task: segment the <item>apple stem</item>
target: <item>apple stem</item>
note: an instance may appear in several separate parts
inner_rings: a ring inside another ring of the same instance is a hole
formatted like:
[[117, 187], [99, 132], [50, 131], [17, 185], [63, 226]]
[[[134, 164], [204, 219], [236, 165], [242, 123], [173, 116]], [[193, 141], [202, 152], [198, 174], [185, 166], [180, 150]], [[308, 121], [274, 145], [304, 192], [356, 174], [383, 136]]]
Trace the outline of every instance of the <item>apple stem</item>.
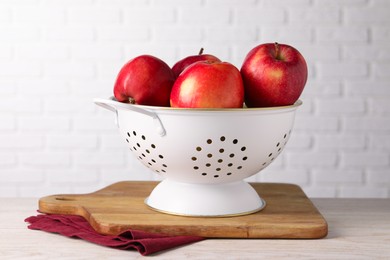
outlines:
[[276, 41], [274, 45], [275, 45], [275, 55], [276, 59], [277, 59], [281, 58], [279, 56], [279, 45]]
[[128, 100], [130, 104], [135, 104], [136, 103], [134, 98], [133, 97], [129, 97]]
[[199, 52], [198, 55], [202, 55], [204, 50], [204, 48], [202, 47]]

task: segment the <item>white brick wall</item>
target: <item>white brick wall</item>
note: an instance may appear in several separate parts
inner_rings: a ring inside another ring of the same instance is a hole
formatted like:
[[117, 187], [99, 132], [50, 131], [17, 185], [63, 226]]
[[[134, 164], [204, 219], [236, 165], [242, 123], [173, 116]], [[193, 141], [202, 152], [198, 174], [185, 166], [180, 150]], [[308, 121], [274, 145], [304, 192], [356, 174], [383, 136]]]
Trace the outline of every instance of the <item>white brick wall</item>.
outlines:
[[262, 173], [248, 179], [254, 181], [298, 183], [312, 197], [390, 197], [390, 1], [372, 0], [291, 0], [280, 1], [262, 0], [194, 0], [190, 1], [172, 0], [73, 0], [0, 0], [0, 196], [41, 196], [56, 193], [90, 192], [117, 181], [126, 180], [148, 180], [159, 179], [133, 158], [120, 139], [111, 113], [95, 106], [92, 102], [93, 97], [110, 97], [117, 72], [124, 63], [135, 56], [147, 53], [158, 56], [171, 65], [180, 58], [197, 53], [200, 47], [213, 54], [240, 67], [247, 52], [259, 43], [276, 41], [293, 45], [303, 53], [309, 64], [309, 79], [302, 97], [304, 104], [299, 110], [291, 139], [282, 155]]

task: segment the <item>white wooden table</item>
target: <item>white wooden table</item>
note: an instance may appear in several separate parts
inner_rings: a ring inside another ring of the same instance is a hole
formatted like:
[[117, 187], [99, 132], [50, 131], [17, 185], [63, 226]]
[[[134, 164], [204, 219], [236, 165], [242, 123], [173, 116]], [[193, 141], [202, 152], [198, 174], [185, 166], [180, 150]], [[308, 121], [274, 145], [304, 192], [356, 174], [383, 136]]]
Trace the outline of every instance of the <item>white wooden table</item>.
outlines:
[[[329, 233], [326, 238], [317, 240], [269, 239], [210, 239], [159, 253], [155, 255], [159, 259], [217, 259], [222, 257], [226, 259], [350, 259], [390, 259], [390, 199], [311, 199], [326, 219], [329, 226]], [[26, 217], [36, 214], [38, 199], [0, 198], [0, 259], [131, 259], [144, 258], [135, 250], [125, 251], [103, 247], [78, 239], [67, 238], [60, 235], [27, 229], [27, 223], [23, 223]]]

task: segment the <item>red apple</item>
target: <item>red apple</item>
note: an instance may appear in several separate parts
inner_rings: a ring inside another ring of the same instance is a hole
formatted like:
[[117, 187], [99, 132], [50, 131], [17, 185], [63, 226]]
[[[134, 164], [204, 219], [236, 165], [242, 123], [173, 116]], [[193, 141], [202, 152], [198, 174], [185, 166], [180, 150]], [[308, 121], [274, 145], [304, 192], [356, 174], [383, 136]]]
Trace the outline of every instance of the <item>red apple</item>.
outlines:
[[244, 82], [245, 92], [245, 102], [248, 107], [260, 107], [277, 106], [292, 105], [298, 99], [302, 92], [307, 81], [308, 71], [305, 59], [298, 50], [291, 46], [283, 44], [273, 43], [262, 44], [252, 49], [247, 55], [243, 63], [241, 70], [241, 74]]
[[127, 62], [121, 69], [117, 77], [114, 87], [114, 96], [118, 101], [123, 102], [143, 105], [160, 106], [169, 106], [170, 94], [175, 78], [171, 68], [163, 61], [151, 55], [141, 55]]
[[182, 71], [190, 65], [196, 62], [201, 61], [220, 62], [221, 62], [218, 58], [212, 55], [208, 54], [203, 54], [203, 48], [201, 48], [198, 55], [189, 56], [177, 62], [172, 68], [173, 73], [174, 73], [176, 78], [179, 76]]
[[170, 101], [172, 107], [189, 108], [243, 108], [244, 92], [243, 82], [239, 70], [232, 64], [225, 62], [219, 62], [199, 61], [190, 66], [181, 73], [174, 83], [171, 94]]

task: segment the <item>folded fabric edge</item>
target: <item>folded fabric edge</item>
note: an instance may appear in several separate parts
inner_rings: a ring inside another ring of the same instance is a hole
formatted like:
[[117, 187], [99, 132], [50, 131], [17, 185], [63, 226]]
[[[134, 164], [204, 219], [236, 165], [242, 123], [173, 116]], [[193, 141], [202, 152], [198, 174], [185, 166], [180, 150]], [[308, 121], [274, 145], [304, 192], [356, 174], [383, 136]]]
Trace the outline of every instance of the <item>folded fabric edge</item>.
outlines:
[[25, 222], [29, 223], [28, 228], [35, 230], [40, 230], [48, 232], [60, 234], [64, 236], [82, 239], [100, 245], [123, 250], [134, 249], [144, 256], [192, 243], [204, 240], [205, 238], [197, 236], [174, 236], [163, 234], [159, 234], [151, 233], [140, 230], [134, 230], [130, 229], [125, 231], [118, 235], [105, 235], [97, 233], [83, 217], [74, 215], [44, 214], [40, 214], [36, 216], [31, 216], [25, 219]]

